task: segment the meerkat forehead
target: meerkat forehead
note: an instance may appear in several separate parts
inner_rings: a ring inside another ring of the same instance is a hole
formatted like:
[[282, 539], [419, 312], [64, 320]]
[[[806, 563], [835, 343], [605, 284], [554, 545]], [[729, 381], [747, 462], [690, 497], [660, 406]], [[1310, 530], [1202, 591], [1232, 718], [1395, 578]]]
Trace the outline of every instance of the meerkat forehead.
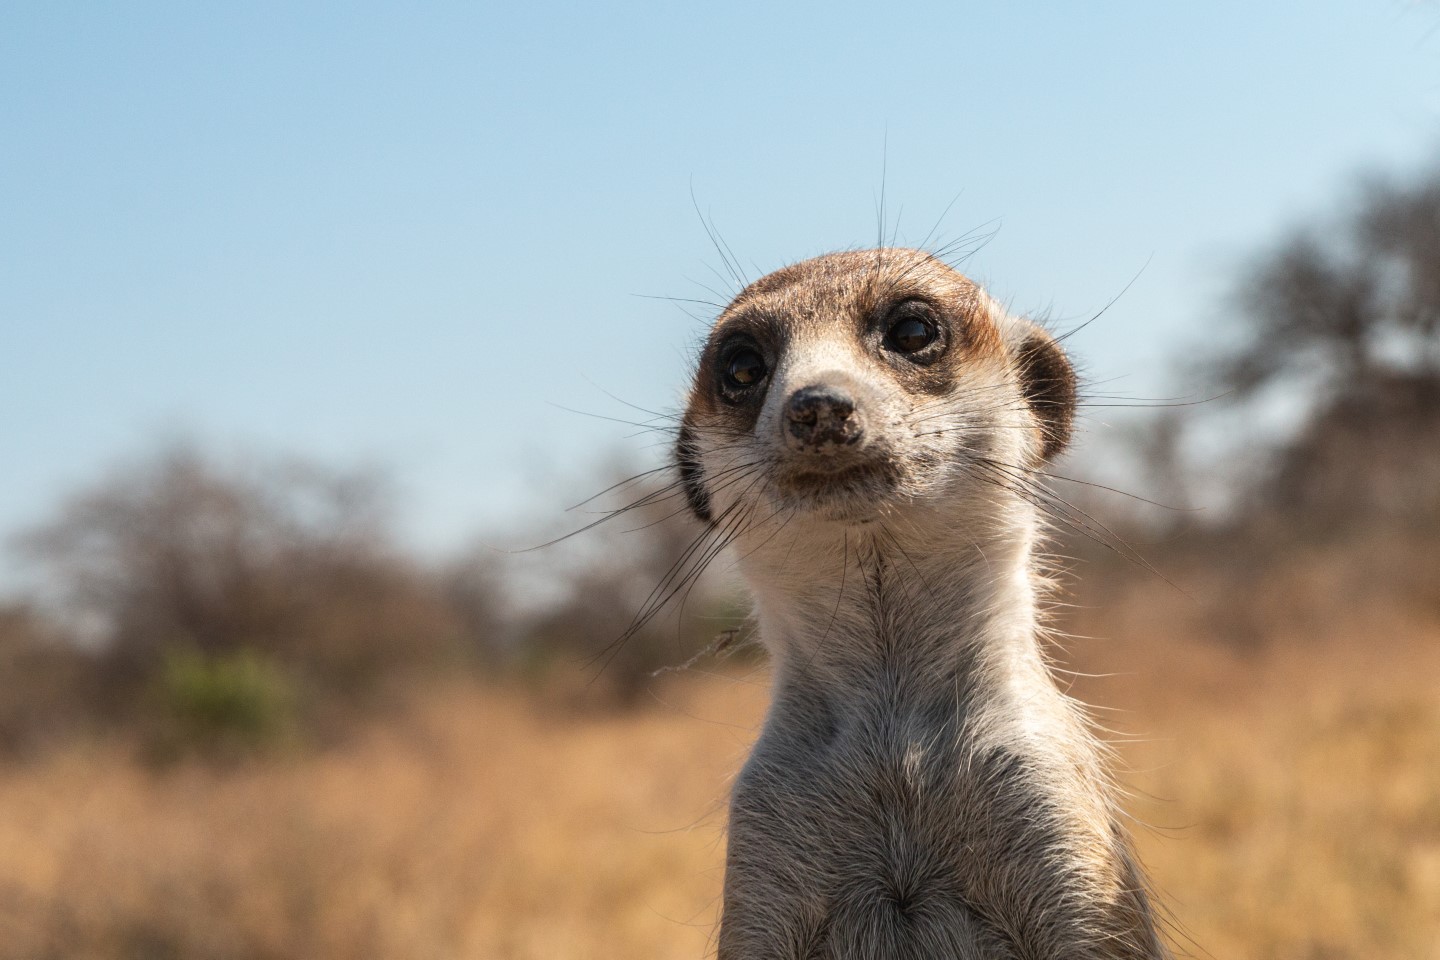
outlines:
[[712, 336], [748, 326], [766, 327], [774, 339], [801, 337], [851, 329], [886, 308], [907, 299], [922, 298], [966, 321], [971, 341], [993, 341], [997, 335], [988, 297], [978, 285], [929, 253], [907, 249], [882, 249], [831, 253], [786, 266], [755, 281], [742, 290], [718, 317]]

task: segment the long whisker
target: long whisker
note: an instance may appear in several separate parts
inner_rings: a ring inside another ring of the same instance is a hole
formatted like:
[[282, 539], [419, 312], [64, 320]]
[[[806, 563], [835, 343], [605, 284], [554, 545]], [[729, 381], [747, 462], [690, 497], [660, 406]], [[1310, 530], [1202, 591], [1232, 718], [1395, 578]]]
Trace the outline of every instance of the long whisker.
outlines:
[[[536, 545], [515, 550], [501, 551], [512, 554], [521, 554], [533, 552], [558, 544], [593, 529], [615, 518], [653, 504], [678, 495], [683, 489], [683, 481], [678, 480], [655, 491], [649, 493], [621, 507], [606, 511], [595, 520], [585, 524], [575, 530]], [[758, 464], [752, 463], [729, 468], [737, 470], [745, 466], [754, 467]]]
[[[743, 272], [738, 263], [732, 260], [728, 247], [721, 242], [712, 224], [707, 218], [700, 208], [692, 180], [690, 184], [690, 195], [693, 207], [706, 233], [730, 276], [731, 281], [737, 286], [734, 293], [738, 294], [739, 290], [746, 286]], [[727, 300], [732, 298], [720, 297]]]
[[604, 495], [633, 484], [649, 476], [670, 471], [674, 468], [668, 463], [639, 473], [613, 484], [583, 500], [566, 508], [566, 512], [571, 512], [596, 500]]
[[[1051, 519], [1084, 536], [1160, 579], [1190, 599], [1194, 599], [1190, 594], [1163, 574], [1141, 555], [1126, 540], [1105, 524], [1086, 511], [1020, 473], [1012, 472], [1014, 466], [986, 458], [975, 458], [970, 462], [993, 471], [997, 476], [990, 480], [1044, 510]], [[985, 472], [981, 471], [975, 475], [985, 480]]]
[[[942, 210], [935, 222], [917, 246], [918, 249], [926, 249], [930, 241], [934, 236], [955, 204], [960, 198], [964, 191], [962, 187], [951, 199]], [[937, 259], [944, 259], [938, 256]]]
[[1090, 325], [1106, 313], [1133, 286], [1148, 267], [1153, 259], [1153, 253], [1144, 263], [1131, 279], [1108, 301], [1093, 315], [1082, 323], [1063, 334], [1056, 336], [1054, 341], [1058, 344], [1062, 343]]
[[611, 663], [625, 642], [634, 636], [668, 606], [671, 601], [696, 580], [745, 527], [755, 508], [755, 502], [748, 502], [745, 493], [762, 478], [756, 476], [749, 487], [708, 527], [695, 538], [652, 591], [626, 629], [590, 660], [601, 660], [600, 673]]

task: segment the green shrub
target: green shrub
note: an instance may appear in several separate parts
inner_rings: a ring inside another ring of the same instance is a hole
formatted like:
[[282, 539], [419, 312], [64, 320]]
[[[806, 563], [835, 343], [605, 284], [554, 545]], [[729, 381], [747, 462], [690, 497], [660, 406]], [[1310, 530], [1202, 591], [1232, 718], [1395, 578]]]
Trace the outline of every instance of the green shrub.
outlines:
[[291, 741], [296, 731], [296, 699], [294, 685], [287, 673], [276, 663], [251, 650], [209, 656], [190, 650], [167, 653], [157, 680], [161, 724], [154, 745], [162, 756], [187, 753], [225, 754], [250, 753]]

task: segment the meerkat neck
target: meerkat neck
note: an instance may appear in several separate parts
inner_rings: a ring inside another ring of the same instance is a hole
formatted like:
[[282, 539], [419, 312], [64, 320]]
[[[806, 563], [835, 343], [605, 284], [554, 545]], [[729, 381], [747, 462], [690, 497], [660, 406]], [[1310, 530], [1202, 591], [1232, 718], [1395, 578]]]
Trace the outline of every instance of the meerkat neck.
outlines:
[[774, 657], [778, 681], [805, 679], [826, 684], [872, 686], [876, 668], [909, 679], [918, 694], [928, 687], [951, 691], [957, 674], [981, 671], [997, 678], [1011, 675], [1015, 666], [1029, 663], [1044, 666], [1038, 636], [1038, 599], [1033, 557], [1034, 520], [1020, 515], [1004, 526], [962, 536], [881, 524], [852, 528], [805, 545], [811, 570], [767, 570], [751, 578], [756, 596], [760, 636]]

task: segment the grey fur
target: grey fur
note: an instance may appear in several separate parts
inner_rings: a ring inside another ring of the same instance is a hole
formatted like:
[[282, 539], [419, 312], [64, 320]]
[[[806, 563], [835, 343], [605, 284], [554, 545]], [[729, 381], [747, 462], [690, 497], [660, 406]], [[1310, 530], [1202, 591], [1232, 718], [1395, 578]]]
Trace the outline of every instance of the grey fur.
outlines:
[[[792, 267], [753, 284], [717, 321], [685, 419], [684, 467], [688, 494], [736, 546], [739, 569], [753, 588], [761, 637], [775, 660], [775, 694], [765, 727], [735, 786], [731, 810], [719, 960], [1028, 960], [1165, 957], [1141, 876], [1120, 822], [1096, 742], [1076, 705], [1056, 689], [1043, 654], [1040, 603], [1049, 582], [1035, 552], [1045, 521], [1021, 479], [1065, 444], [1074, 401], [1073, 374], [1058, 347], [1031, 323], [1008, 316], [969, 281], [922, 253], [890, 250], [834, 255]], [[776, 411], [795, 391], [842, 380], [856, 390], [865, 435], [855, 448], [801, 454], [785, 444]], [[943, 354], [915, 366], [884, 345], [886, 305], [918, 298], [943, 323]], [[719, 389], [727, 338], [745, 337], [772, 362], [764, 387]]]

